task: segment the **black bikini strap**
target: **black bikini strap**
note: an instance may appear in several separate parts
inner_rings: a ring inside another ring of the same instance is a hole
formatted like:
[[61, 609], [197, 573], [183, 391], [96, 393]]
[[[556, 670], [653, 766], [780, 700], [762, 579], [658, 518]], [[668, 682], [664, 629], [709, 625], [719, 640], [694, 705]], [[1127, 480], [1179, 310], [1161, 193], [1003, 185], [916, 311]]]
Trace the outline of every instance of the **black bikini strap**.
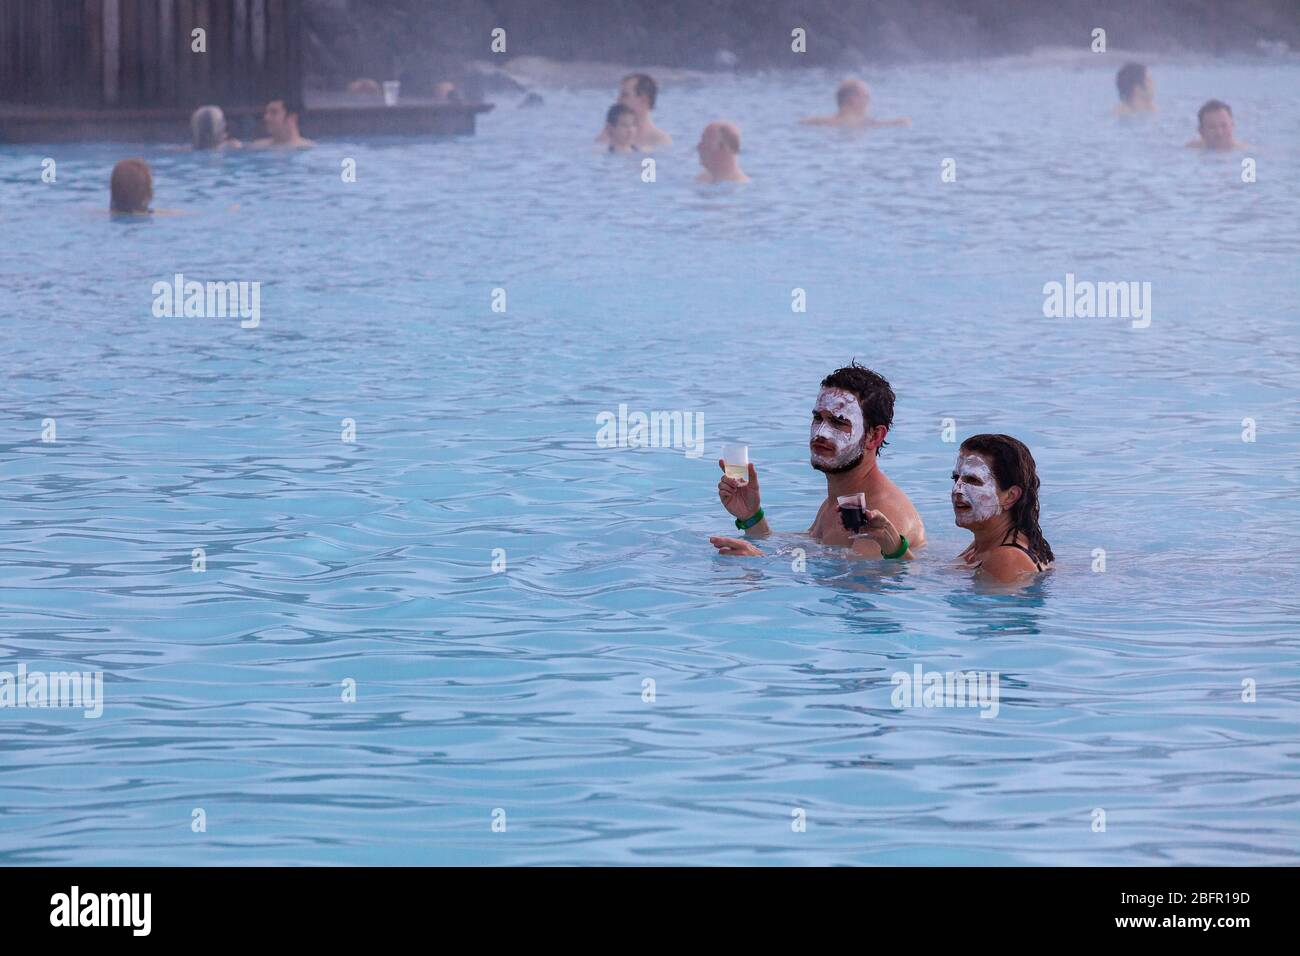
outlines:
[[1042, 570], [1041, 563], [1035, 555], [1027, 548], [1017, 543], [1004, 543], [999, 546], [1006, 547], [1011, 547], [1020, 550], [1027, 555], [1039, 570]]

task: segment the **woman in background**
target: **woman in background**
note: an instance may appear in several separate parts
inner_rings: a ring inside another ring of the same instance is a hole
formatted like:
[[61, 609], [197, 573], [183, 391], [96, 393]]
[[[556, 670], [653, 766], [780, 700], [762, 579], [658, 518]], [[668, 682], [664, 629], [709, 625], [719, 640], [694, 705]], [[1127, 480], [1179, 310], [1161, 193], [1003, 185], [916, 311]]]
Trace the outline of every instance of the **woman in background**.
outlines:
[[609, 144], [608, 153], [620, 153], [637, 152], [638, 148], [634, 143], [637, 133], [636, 114], [629, 108], [616, 102], [608, 109], [606, 117], [606, 132]]
[[239, 148], [243, 144], [229, 136], [223, 111], [217, 106], [200, 106], [192, 115], [191, 124], [193, 148], [197, 150]]
[[149, 208], [153, 197], [152, 175], [149, 165], [143, 160], [134, 158], [120, 161], [114, 166], [110, 180], [110, 209], [113, 214], [149, 214], [153, 211]]

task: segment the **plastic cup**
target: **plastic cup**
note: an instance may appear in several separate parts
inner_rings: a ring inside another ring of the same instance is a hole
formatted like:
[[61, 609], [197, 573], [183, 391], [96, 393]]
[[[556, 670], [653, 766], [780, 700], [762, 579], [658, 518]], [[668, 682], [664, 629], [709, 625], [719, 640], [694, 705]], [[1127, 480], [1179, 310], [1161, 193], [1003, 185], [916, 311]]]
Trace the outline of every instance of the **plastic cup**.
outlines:
[[859, 534], [865, 523], [865, 514], [867, 510], [864, 492], [850, 495], [838, 496], [837, 502], [842, 524], [853, 535]]
[[749, 461], [747, 444], [727, 444], [722, 447], [722, 457], [726, 475], [738, 480], [743, 483], [747, 483]]
[[393, 106], [397, 105], [400, 92], [401, 81], [385, 81], [382, 85], [385, 106]]

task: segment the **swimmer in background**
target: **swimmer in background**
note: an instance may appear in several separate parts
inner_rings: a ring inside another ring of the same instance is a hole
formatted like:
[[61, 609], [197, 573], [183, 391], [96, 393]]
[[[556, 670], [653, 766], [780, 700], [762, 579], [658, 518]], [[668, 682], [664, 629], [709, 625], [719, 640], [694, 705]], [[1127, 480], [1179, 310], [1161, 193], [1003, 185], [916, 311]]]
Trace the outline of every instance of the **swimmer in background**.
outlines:
[[[1050, 568], [1055, 557], [1039, 526], [1039, 482], [1033, 457], [1024, 444], [1008, 435], [984, 434], [969, 437], [962, 445], [952, 472], [953, 487], [950, 496], [956, 524], [972, 533], [975, 539], [957, 558], [963, 565], [999, 583], [1013, 583]], [[865, 531], [883, 550], [895, 545], [899, 535], [889, 517], [876, 510], [866, 514]]]
[[1249, 148], [1249, 144], [1241, 143], [1235, 139], [1235, 121], [1230, 107], [1224, 102], [1213, 99], [1204, 103], [1198, 112], [1198, 131], [1200, 135], [1185, 145], [1190, 148], [1201, 148], [1219, 151], [1226, 151]]
[[316, 146], [315, 142], [301, 136], [299, 129], [299, 120], [302, 109], [300, 104], [288, 98], [278, 98], [270, 101], [264, 109], [263, 120], [269, 136], [252, 142], [254, 148], [302, 148]]
[[606, 131], [609, 144], [608, 153], [627, 153], [640, 151], [634, 142], [637, 130], [635, 115], [631, 109], [617, 102], [608, 109], [606, 119]]
[[[650, 115], [657, 101], [658, 86], [654, 79], [647, 74], [638, 73], [625, 76], [621, 82], [618, 102], [631, 110], [636, 118], [637, 134], [633, 144], [643, 151], [671, 146], [672, 140], [669, 134], [656, 127]], [[608, 124], [596, 138], [596, 142], [608, 142]]]
[[113, 168], [110, 179], [110, 210], [112, 214], [135, 215], [146, 215], [154, 212], [149, 208], [153, 198], [153, 190], [151, 169], [144, 160], [132, 158], [119, 161]]
[[1131, 62], [1123, 65], [1116, 74], [1116, 84], [1121, 102], [1116, 108], [1117, 115], [1131, 115], [1141, 113], [1152, 113], [1156, 111], [1154, 100], [1154, 86], [1150, 74], [1145, 65]]
[[189, 215], [184, 210], [158, 209], [151, 208], [153, 197], [152, 171], [148, 163], [141, 159], [133, 158], [119, 161], [113, 168], [110, 178], [110, 215], [137, 215], [160, 216]]
[[217, 106], [200, 106], [191, 116], [192, 145], [195, 150], [238, 148], [242, 146], [241, 142], [229, 136], [223, 111]]
[[[807, 534], [826, 545], [847, 547], [862, 558], [913, 558], [913, 550], [925, 544], [924, 523], [906, 494], [884, 475], [877, 460], [892, 424], [895, 395], [885, 378], [855, 362], [824, 377], [812, 413], [809, 445], [811, 466], [826, 475], [827, 494]], [[717, 486], [721, 502], [746, 533], [746, 539], [713, 536], [709, 540], [723, 556], [757, 556], [763, 553], [751, 540], [772, 533], [760, 504], [759, 484], [754, 464], [750, 464], [746, 483], [726, 476], [724, 462], [718, 461], [725, 474]], [[882, 550], [883, 533], [854, 538], [841, 522], [837, 498], [864, 492], [870, 515], [885, 519], [895, 536], [884, 543], [892, 550]]]
[[359, 78], [350, 82], [347, 88], [349, 94], [372, 96], [379, 98], [383, 98], [382, 88], [379, 82], [370, 78]]
[[740, 151], [740, 133], [738, 127], [728, 121], [713, 121], [706, 126], [697, 145], [699, 160], [704, 169], [697, 177], [696, 183], [715, 184], [726, 182], [745, 183], [751, 181], [740, 167], [737, 158]]
[[865, 82], [856, 78], [850, 78], [843, 81], [836, 90], [837, 111], [834, 115], [808, 117], [800, 121], [805, 125], [830, 126], [852, 129], [861, 129], [879, 127], [911, 127], [911, 120], [907, 117], [885, 120], [880, 120], [868, 116], [870, 104], [870, 92]]
[[458, 104], [462, 102], [462, 97], [460, 91], [452, 81], [440, 81], [435, 85], [433, 93], [434, 103], [440, 105]]

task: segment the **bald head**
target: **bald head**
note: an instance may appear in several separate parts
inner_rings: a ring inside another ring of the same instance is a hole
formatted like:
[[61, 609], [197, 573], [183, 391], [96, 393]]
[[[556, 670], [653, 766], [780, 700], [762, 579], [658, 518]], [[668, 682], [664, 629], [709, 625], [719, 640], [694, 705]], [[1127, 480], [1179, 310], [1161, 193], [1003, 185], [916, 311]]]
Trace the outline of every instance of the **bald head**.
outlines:
[[731, 121], [720, 120], [709, 123], [703, 130], [697, 149], [700, 161], [706, 172], [707, 178], [713, 181], [733, 180], [742, 181], [747, 178], [740, 169], [737, 159], [741, 149], [741, 136], [739, 128]]
[[740, 154], [741, 146], [739, 128], [733, 122], [721, 120], [708, 123], [702, 135], [702, 139], [711, 139], [734, 155]]

